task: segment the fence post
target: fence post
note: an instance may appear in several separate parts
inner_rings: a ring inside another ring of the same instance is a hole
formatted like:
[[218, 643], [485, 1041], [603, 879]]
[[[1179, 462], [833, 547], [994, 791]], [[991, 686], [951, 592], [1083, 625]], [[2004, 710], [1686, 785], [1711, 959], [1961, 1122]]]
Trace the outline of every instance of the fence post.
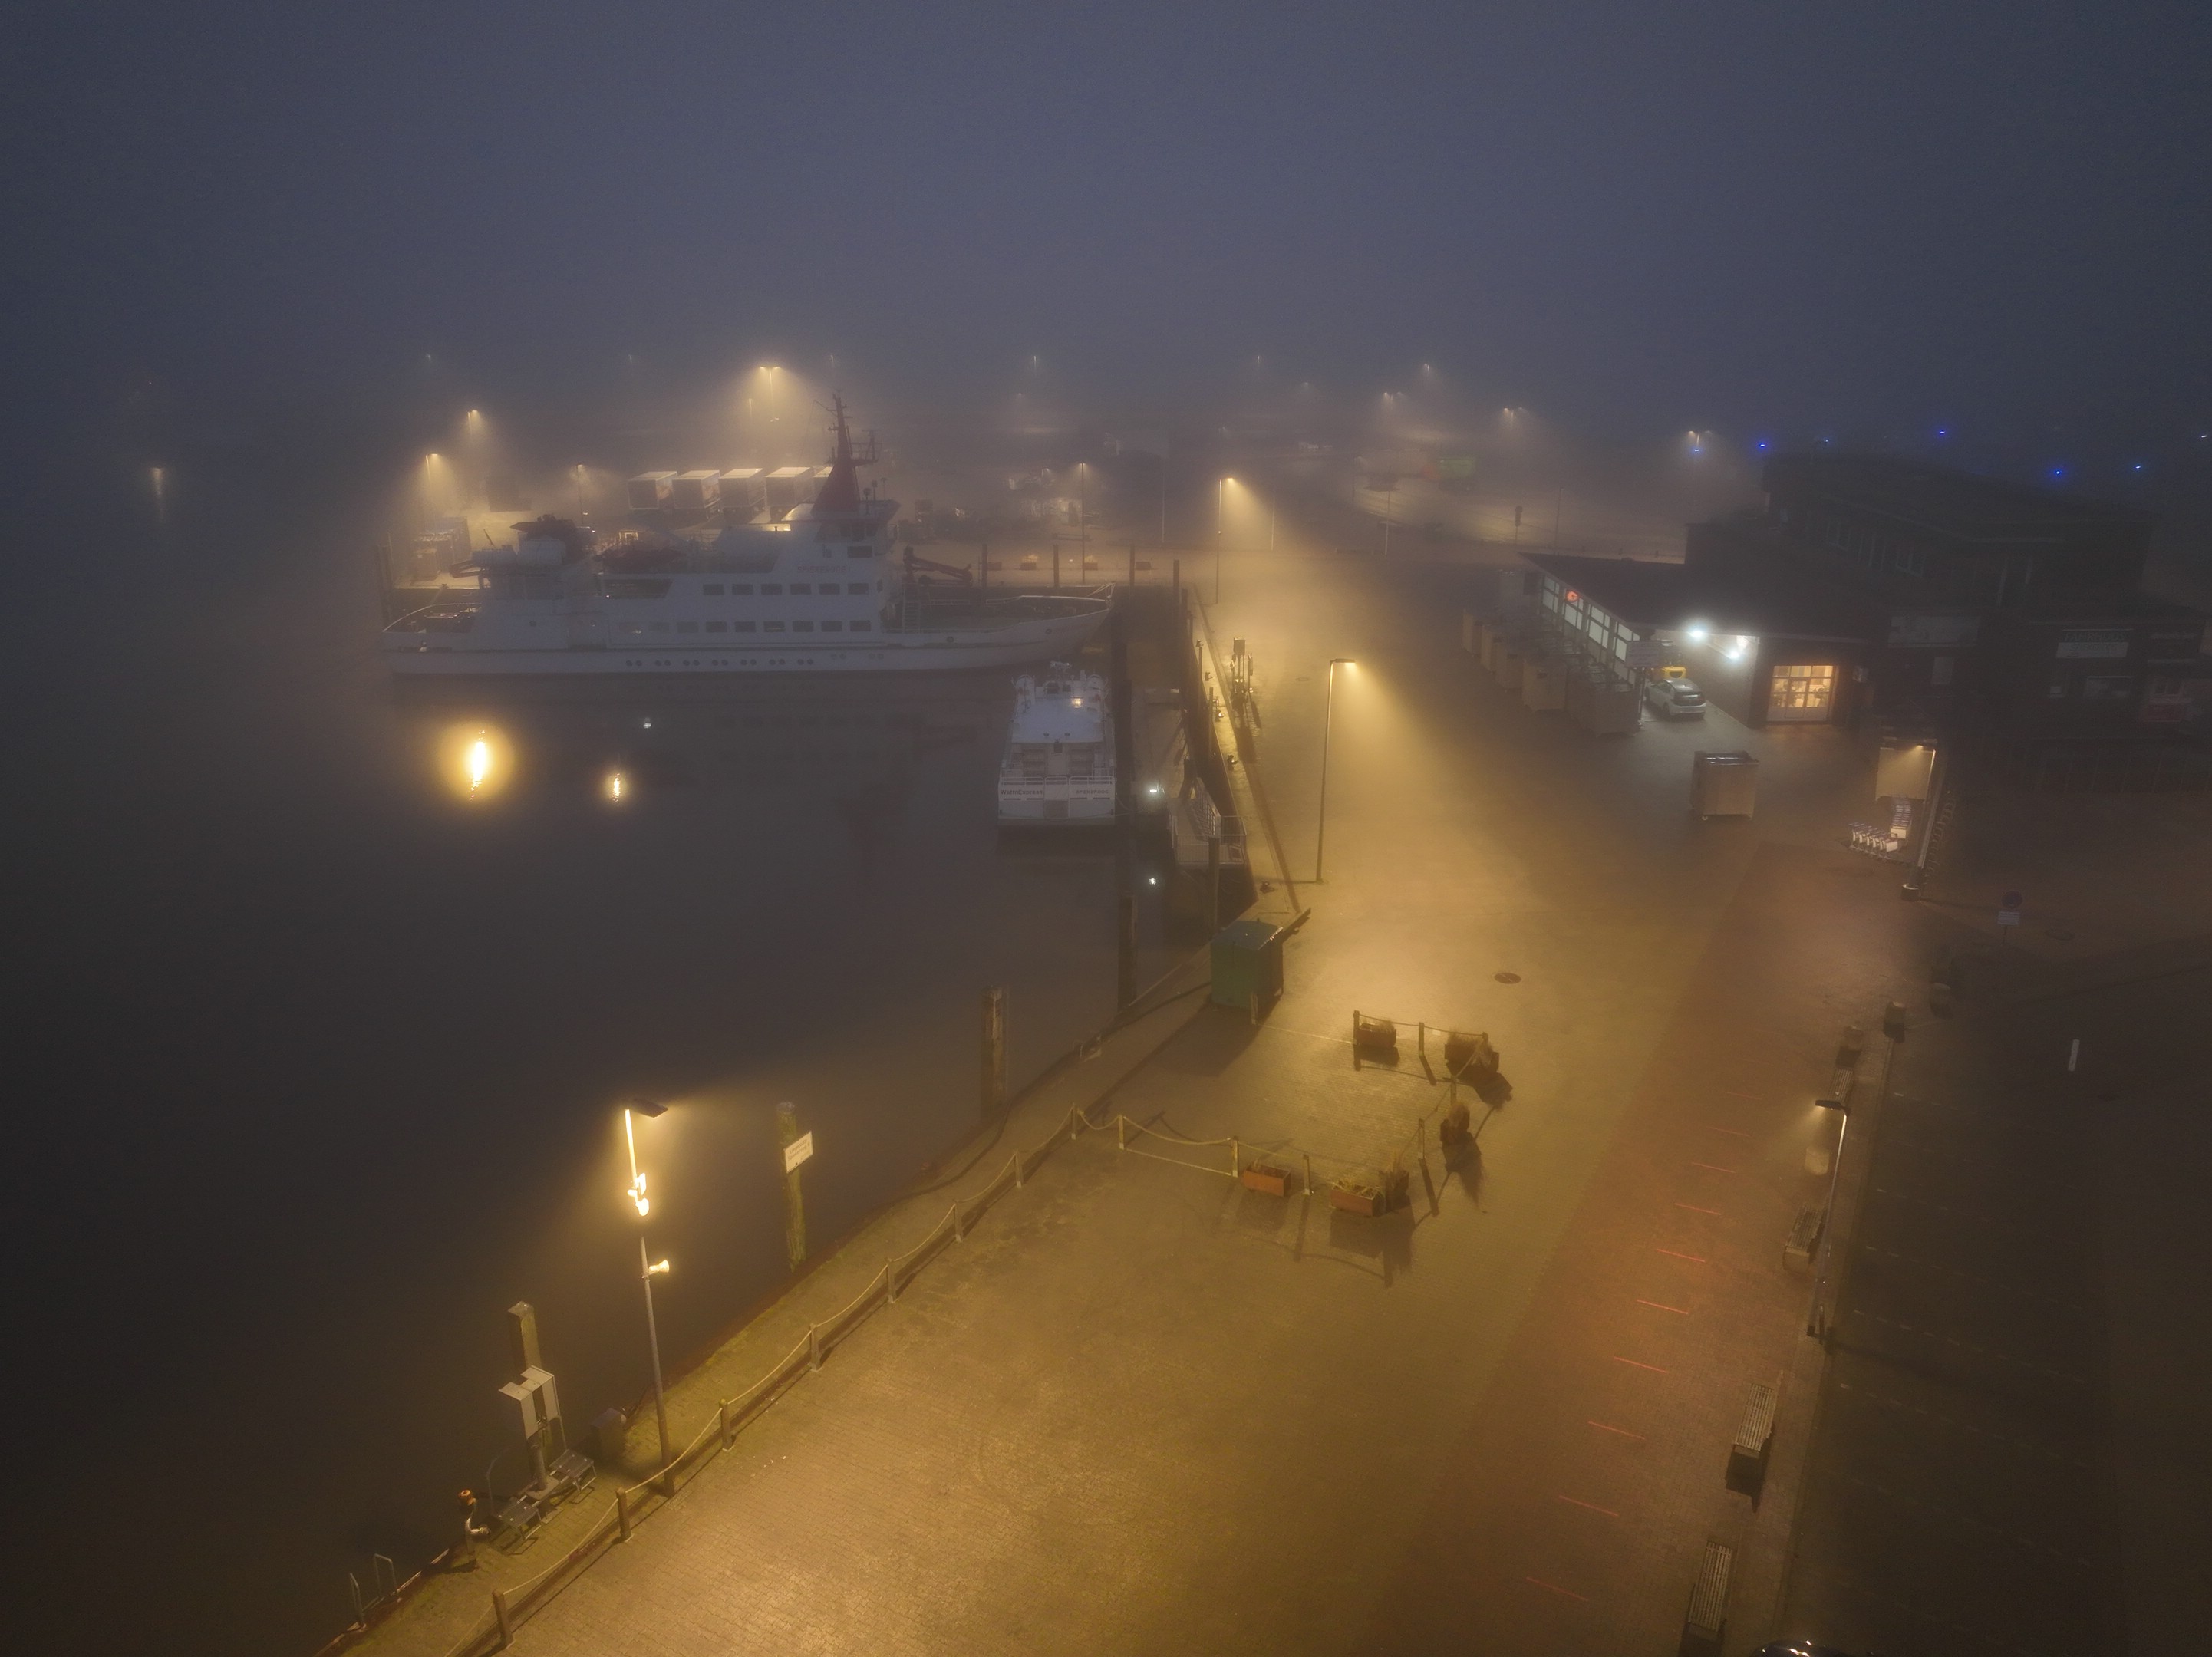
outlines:
[[1012, 1154], [1012, 1159], [1014, 1175], [1014, 1184], [1018, 1189], [1022, 1188], [1024, 1183], [1024, 1172], [1021, 1152], [1017, 1149]]
[[497, 1649], [505, 1650], [512, 1643], [513, 1635], [512, 1621], [505, 1589], [494, 1589], [491, 1597], [498, 1634]]
[[1238, 1139], [1232, 1135], [1230, 1139], [1231, 1156], [1231, 1176], [1233, 1181], [1241, 1177], [1241, 1148]]
[[1115, 1123], [1117, 1134], [1117, 1150], [1126, 1150], [1126, 1131], [1127, 1117], [1117, 1112]]
[[619, 1540], [628, 1542], [632, 1535], [632, 1521], [629, 1502], [629, 1491], [627, 1487], [617, 1486], [617, 1507]]
[[731, 1400], [726, 1399], [720, 1401], [719, 1407], [722, 1448], [726, 1450], [733, 1441], [733, 1435], [731, 1423], [730, 1409]]
[[886, 1300], [888, 1304], [896, 1304], [898, 1293], [898, 1280], [896, 1259], [887, 1259], [884, 1268], [886, 1278]]
[[1302, 1153], [1304, 1170], [1304, 1194], [1310, 1198], [1313, 1193], [1313, 1181], [1310, 1153]]
[[817, 1324], [809, 1324], [810, 1371], [818, 1371], [822, 1359]]

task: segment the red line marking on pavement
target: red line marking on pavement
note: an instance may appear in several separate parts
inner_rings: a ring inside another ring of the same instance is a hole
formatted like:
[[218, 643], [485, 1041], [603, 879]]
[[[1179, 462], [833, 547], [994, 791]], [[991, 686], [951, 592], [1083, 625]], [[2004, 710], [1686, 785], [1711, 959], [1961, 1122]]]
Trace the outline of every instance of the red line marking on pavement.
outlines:
[[1659, 1247], [1656, 1251], [1663, 1254], [1696, 1263], [1708, 1263], [1705, 1258]]
[[1684, 1203], [1677, 1202], [1674, 1205], [1680, 1208], [1717, 1217], [1721, 1217], [1721, 1211]]
[[1615, 1355], [1613, 1361], [1634, 1367], [1664, 1375], [1670, 1372], [1666, 1369]]
[[1618, 1519], [1621, 1515], [1617, 1512], [1565, 1495], [1558, 1495], [1556, 1500], [1595, 1512], [1604, 1515]]
[[1648, 1301], [1639, 1297], [1637, 1301], [1638, 1304], [1683, 1315], [1689, 1315], [1688, 1309], [1677, 1308]]
[[1584, 1603], [1589, 1603], [1588, 1597], [1531, 1575], [1524, 1576], [1524, 1581], [1546, 1590]]
[[1644, 1435], [1591, 1419], [1586, 1423], [1594, 1428], [1639, 1442], [1649, 1442]]
[[1733, 1174], [1739, 1171], [1734, 1168], [1721, 1167], [1699, 1162], [1693, 1162], [1689, 1165], [1723, 1174]]

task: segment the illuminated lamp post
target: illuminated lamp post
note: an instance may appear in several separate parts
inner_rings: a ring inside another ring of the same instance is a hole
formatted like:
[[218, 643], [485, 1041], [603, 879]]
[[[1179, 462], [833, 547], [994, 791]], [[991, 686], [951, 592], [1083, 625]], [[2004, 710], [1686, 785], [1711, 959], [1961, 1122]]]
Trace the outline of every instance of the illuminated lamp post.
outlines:
[[1331, 659], [1328, 670], [1328, 689], [1325, 707], [1323, 743], [1322, 752], [1316, 835], [1316, 883], [1322, 883], [1326, 804], [1331, 731], [1333, 725], [1334, 694], [1336, 668], [1340, 665], [1357, 666], [1353, 659]]
[[635, 1098], [623, 1107], [623, 1124], [631, 1175], [628, 1193], [641, 1223], [639, 1235], [641, 1273], [651, 1359], [659, 1441], [661, 1489], [664, 1496], [673, 1494], [671, 1476], [672, 1457], [653, 1289], [653, 1279], [671, 1271], [668, 1260], [652, 1261], [642, 1224], [651, 1210], [645, 1174], [638, 1168], [634, 1129], [634, 1117], [656, 1118], [665, 1113], [666, 1106], [644, 1098]]
[[1236, 482], [1232, 477], [1224, 476], [1218, 489], [1215, 574], [1213, 601], [1217, 604], [1220, 602], [1223, 543], [1225, 534], [1225, 511], [1226, 489]]

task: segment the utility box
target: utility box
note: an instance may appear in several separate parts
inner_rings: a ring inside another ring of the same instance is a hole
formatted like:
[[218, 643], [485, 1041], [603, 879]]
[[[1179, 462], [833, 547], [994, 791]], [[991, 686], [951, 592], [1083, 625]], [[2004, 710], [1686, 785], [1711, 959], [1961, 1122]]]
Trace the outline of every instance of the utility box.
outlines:
[[1211, 944], [1212, 1003], [1247, 1010], [1255, 1021], [1279, 998], [1283, 990], [1282, 947], [1284, 930], [1261, 920], [1248, 919], [1232, 923], [1216, 934]]
[[1712, 752], [1699, 750], [1693, 755], [1692, 810], [1702, 819], [1725, 815], [1751, 816], [1754, 810], [1759, 761], [1745, 751]]
[[757, 467], [732, 469], [722, 473], [718, 481], [718, 495], [724, 515], [733, 521], [747, 521], [759, 508], [763, 470]]
[[1520, 692], [1524, 707], [1533, 711], [1554, 711], [1565, 708], [1566, 702], [1566, 676], [1564, 664], [1553, 659], [1530, 659], [1524, 663]]
[[671, 481], [670, 505], [679, 513], [703, 516], [720, 508], [720, 472], [712, 470], [695, 470], [680, 474]]
[[1601, 671], [1585, 671], [1569, 677], [1567, 710], [1578, 725], [1596, 734], [1615, 734], [1638, 730], [1641, 721], [1641, 704], [1638, 688], [1632, 682], [1618, 678]]

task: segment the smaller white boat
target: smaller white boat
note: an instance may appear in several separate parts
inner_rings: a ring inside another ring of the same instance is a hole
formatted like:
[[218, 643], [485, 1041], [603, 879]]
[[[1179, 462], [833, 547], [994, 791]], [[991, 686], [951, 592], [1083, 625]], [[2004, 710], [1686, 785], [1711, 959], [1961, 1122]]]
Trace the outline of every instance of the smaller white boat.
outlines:
[[1101, 676], [1054, 663], [1040, 673], [1021, 675], [1016, 681], [1016, 699], [999, 781], [998, 820], [1002, 826], [1107, 826], [1114, 822], [1115, 806], [1115, 762], [1114, 728], [1107, 689]]

